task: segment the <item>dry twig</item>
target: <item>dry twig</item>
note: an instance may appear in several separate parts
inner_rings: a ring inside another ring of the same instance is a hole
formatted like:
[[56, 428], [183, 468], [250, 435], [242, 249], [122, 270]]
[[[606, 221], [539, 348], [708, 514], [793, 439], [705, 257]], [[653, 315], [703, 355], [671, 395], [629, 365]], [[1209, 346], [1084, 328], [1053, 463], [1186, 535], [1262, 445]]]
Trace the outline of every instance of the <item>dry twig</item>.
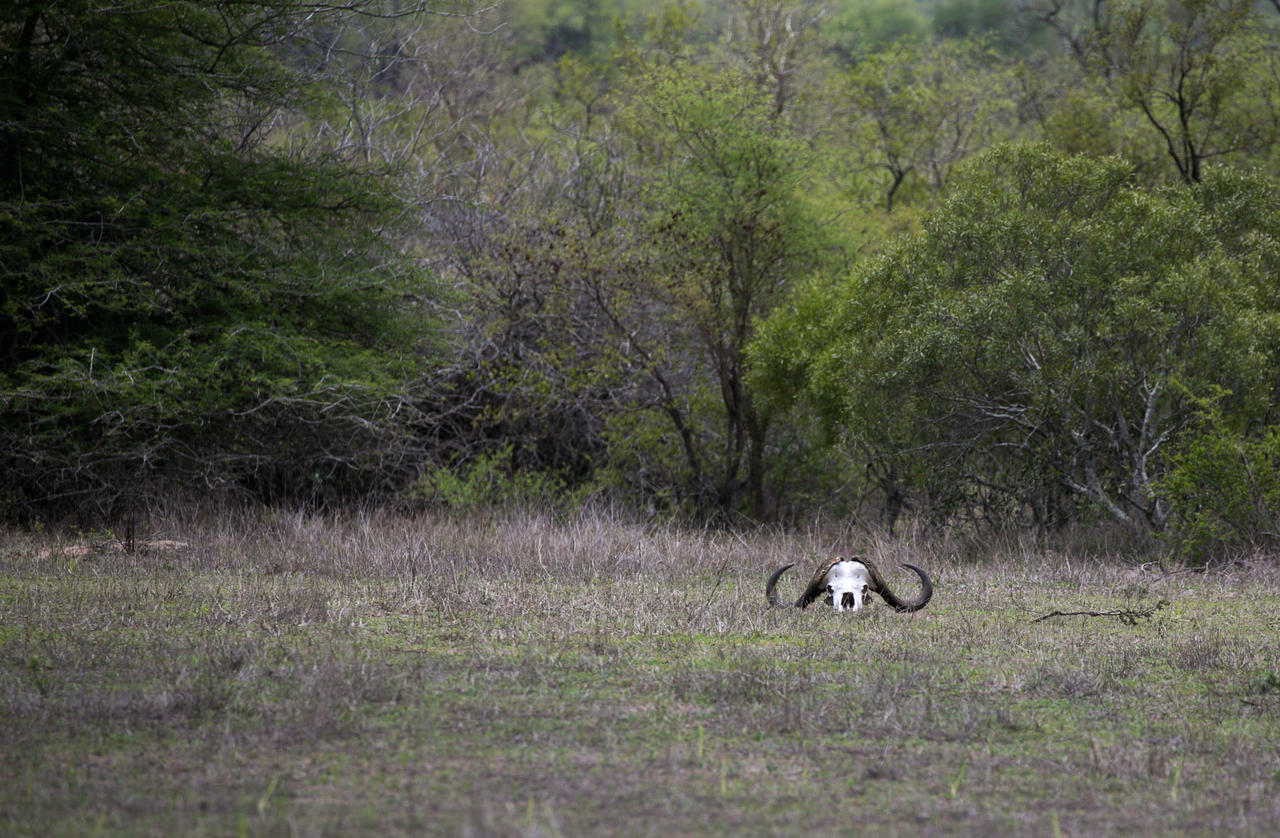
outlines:
[[1162, 599], [1155, 603], [1152, 607], [1144, 609], [1120, 609], [1109, 611], [1072, 611], [1068, 612], [1056, 610], [1035, 618], [1030, 622], [1037, 623], [1055, 617], [1081, 616], [1088, 617], [1113, 617], [1118, 619], [1126, 625], [1136, 625], [1139, 619], [1149, 619], [1154, 616], [1156, 612], [1169, 605], [1169, 600]]

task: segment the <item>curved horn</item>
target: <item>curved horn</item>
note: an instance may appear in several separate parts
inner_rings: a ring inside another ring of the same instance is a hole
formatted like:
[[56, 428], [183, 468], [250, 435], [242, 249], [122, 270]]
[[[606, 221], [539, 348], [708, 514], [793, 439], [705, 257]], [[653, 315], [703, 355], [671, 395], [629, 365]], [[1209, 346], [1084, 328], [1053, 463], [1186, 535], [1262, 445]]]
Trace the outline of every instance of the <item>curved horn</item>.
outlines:
[[827, 575], [835, 565], [846, 560], [842, 557], [837, 556], [828, 560], [817, 568], [811, 578], [805, 590], [795, 603], [795, 607], [804, 609], [826, 593]]
[[776, 570], [768, 579], [765, 592], [768, 603], [772, 606], [779, 606], [778, 596], [775, 587], [780, 577], [789, 569], [794, 566], [794, 563], [783, 566]]
[[915, 572], [921, 580], [921, 592], [915, 600], [905, 601], [894, 594], [874, 567], [868, 563], [864, 561], [869, 567], [875, 587], [873, 589], [885, 602], [899, 612], [913, 612], [922, 609], [930, 601], [933, 591], [933, 586], [930, 578], [924, 570], [912, 564], [903, 562], [903, 566]]

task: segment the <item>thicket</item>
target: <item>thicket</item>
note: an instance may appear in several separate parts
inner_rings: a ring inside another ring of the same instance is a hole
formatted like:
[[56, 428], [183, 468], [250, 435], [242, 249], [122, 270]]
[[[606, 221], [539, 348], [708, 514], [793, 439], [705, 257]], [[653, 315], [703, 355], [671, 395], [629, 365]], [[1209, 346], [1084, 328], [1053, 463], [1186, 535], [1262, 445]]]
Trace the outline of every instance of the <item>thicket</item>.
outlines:
[[1277, 192], [1280, 92], [1275, 10], [1239, 0], [1073, 0], [805, 1], [715, 0], [650, 4], [532, 0], [478, 9], [443, 3], [358, 2], [60, 3], [29, 1], [0, 10], [0, 498], [5, 516], [117, 521], [164, 494], [221, 492], [288, 504], [423, 503], [457, 506], [608, 501], [645, 513], [728, 523], [863, 514], [891, 527], [906, 512], [939, 526], [1119, 526], [1202, 555], [1273, 536], [1276, 514]]

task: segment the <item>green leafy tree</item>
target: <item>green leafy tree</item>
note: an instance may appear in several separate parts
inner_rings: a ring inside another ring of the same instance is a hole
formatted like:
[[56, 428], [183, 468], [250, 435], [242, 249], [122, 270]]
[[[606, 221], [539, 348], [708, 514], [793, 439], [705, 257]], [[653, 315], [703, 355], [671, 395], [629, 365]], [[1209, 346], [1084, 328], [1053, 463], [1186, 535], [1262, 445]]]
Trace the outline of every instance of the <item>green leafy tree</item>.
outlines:
[[1231, 154], [1254, 154], [1269, 148], [1280, 135], [1280, 60], [1273, 31], [1261, 25], [1253, 4], [1247, 0], [1179, 0], [1164, 7], [1161, 15], [1148, 3], [1134, 3], [1122, 6], [1107, 48], [1116, 69], [1116, 87], [1125, 102], [1140, 110], [1161, 141], [1182, 180], [1189, 183], [1201, 181], [1205, 161]]
[[1107, 3], [1096, 0], [1048, 0], [1027, 6], [1060, 37], [1087, 75], [1084, 83], [1100, 84], [1119, 105], [1137, 114], [1183, 183], [1199, 182], [1206, 162], [1218, 160], [1267, 161], [1280, 134], [1280, 51], [1277, 47], [1274, 21], [1265, 19], [1260, 9], [1249, 0], [1176, 0], [1166, 3], [1135, 0]]
[[767, 511], [766, 475], [773, 474], [770, 418], [755, 409], [742, 353], [758, 319], [783, 300], [791, 284], [821, 260], [824, 234], [804, 198], [806, 150], [776, 117], [771, 94], [741, 72], [700, 70], [681, 57], [679, 45], [665, 39], [660, 61], [649, 63], [633, 48], [615, 68], [614, 87], [603, 92], [597, 86], [607, 73], [577, 59], [560, 62], [562, 108], [553, 114], [557, 143], [548, 145], [482, 246], [460, 265], [475, 310], [475, 345], [487, 348], [472, 367], [482, 386], [495, 433], [520, 435], [513, 456], [571, 473], [569, 483], [585, 478], [636, 503], [706, 518]]
[[1015, 0], [940, 0], [933, 10], [932, 26], [936, 34], [948, 39], [979, 38], [987, 40], [1005, 53], [1024, 53], [1032, 51], [1042, 39], [1031, 22], [1018, 13], [1019, 3]]
[[754, 78], [758, 87], [771, 96], [775, 118], [781, 116], [795, 95], [798, 74], [811, 62], [817, 46], [816, 32], [827, 11], [825, 6], [813, 0], [803, 0], [790, 4], [777, 3], [770, 0], [727, 0], [726, 5], [727, 18], [725, 33], [728, 50]]
[[868, 50], [874, 50], [903, 39], [924, 37], [928, 28], [928, 21], [922, 9], [914, 4], [905, 4], [889, 0], [850, 0], [844, 3], [835, 4], [830, 10], [823, 28], [835, 52], [846, 59], [852, 59]]
[[[685, 446], [690, 478], [712, 490], [715, 508], [734, 511], [744, 499], [751, 512], [762, 514], [769, 417], [757, 408], [747, 377], [746, 349], [758, 321], [784, 300], [792, 284], [819, 264], [822, 229], [800, 196], [805, 175], [803, 147], [775, 122], [776, 107], [761, 98], [747, 79], [732, 73], [696, 74], [684, 69], [654, 69], [625, 116], [649, 157], [648, 230], [659, 251], [654, 255], [651, 293], [666, 309], [664, 324], [694, 376], [688, 395], [692, 414], [686, 425], [700, 424], [698, 443]], [[708, 385], [716, 397], [704, 401], [693, 395]], [[697, 405], [716, 405], [708, 413]]]
[[606, 55], [617, 42], [620, 28], [624, 30], [649, 7], [635, 0], [516, 0], [503, 6], [500, 12], [507, 21], [507, 31], [500, 33], [511, 39], [518, 60], [542, 60], [553, 62], [567, 55], [586, 57]]
[[942, 41], [934, 43], [903, 41], [867, 56], [847, 74], [847, 91], [860, 152], [868, 167], [887, 174], [883, 189], [885, 210], [890, 211], [905, 192], [923, 190], [935, 196], [944, 192], [955, 165], [997, 140], [1008, 139], [1014, 131], [1014, 76], [1004, 61], [988, 49], [968, 41]]
[[[317, 499], [388, 487], [409, 457], [411, 397], [401, 386], [414, 366], [421, 278], [397, 250], [394, 223], [399, 211], [385, 167], [354, 164], [350, 155], [295, 131], [319, 81], [316, 68], [333, 43], [325, 32], [354, 14], [376, 16], [390, 11], [374, 3], [222, 2], [11, 3], [0, 14], [0, 251], [4, 277], [0, 303], [0, 499], [8, 508], [104, 514], [177, 481], [195, 491], [216, 487], [245, 489], [272, 498]], [[313, 62], [298, 47], [312, 45]]]
[[1184, 556], [1207, 561], [1242, 550], [1253, 551], [1280, 538], [1276, 523], [1280, 518], [1280, 426], [1270, 424], [1245, 430], [1226, 417], [1211, 400], [1206, 401], [1193, 430], [1171, 453], [1168, 471], [1157, 486], [1180, 512], [1172, 537], [1173, 546]]
[[1264, 179], [1210, 169], [1198, 189], [1180, 188], [1153, 194], [1131, 187], [1129, 168], [1122, 161], [1063, 156], [1040, 146], [997, 148], [971, 164], [944, 205], [925, 222], [923, 230], [835, 287], [818, 286], [768, 324], [754, 350], [761, 388], [778, 398], [807, 400], [830, 422], [915, 484], [911, 489], [946, 513], [969, 508], [988, 518], [1028, 515], [1043, 524], [1061, 523], [1086, 508], [1141, 532], [1163, 530], [1178, 514], [1158, 482], [1169, 470], [1168, 452], [1188, 435], [1202, 400], [1211, 396], [1236, 428], [1267, 420], [1277, 384], [1278, 311], [1272, 273], [1277, 195]]

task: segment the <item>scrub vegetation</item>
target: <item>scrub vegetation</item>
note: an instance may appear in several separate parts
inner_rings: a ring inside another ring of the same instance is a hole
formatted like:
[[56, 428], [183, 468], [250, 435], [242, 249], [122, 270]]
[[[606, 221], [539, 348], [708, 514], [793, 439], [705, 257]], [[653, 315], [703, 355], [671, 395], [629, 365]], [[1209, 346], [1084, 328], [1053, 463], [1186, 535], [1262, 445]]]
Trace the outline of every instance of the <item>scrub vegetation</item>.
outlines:
[[588, 502], [649, 519], [734, 528], [840, 519], [1016, 534], [1118, 526], [1178, 561], [1217, 562], [1277, 538], [1280, 376], [1279, 19], [1275, 5], [1237, 0], [917, 0], [701, 0], [518, 0], [494, 5], [380, 0], [63, 3], [23, 0], [0, 15], [0, 518], [12, 524], [121, 530], [173, 496], [324, 511], [375, 507], [466, 512], [538, 502], [569, 512]]

